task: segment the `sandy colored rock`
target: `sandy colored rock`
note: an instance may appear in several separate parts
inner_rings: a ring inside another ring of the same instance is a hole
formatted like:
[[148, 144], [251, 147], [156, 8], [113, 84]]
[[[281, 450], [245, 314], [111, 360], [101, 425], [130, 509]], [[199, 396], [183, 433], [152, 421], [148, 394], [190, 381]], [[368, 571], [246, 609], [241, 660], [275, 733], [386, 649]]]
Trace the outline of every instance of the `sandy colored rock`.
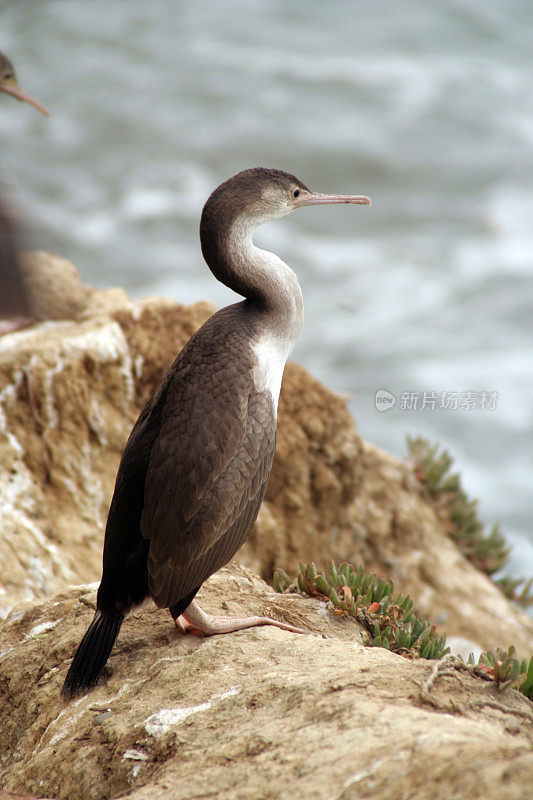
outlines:
[[0, 512], [0, 561], [4, 566], [0, 583], [0, 610], [7, 611], [15, 602], [49, 594], [69, 584], [94, 579], [100, 575], [103, 532], [119, 459], [132, 426], [154, 378], [168, 366], [162, 353], [168, 353], [171, 341], [177, 353], [197, 327], [213, 312], [207, 302], [185, 307], [166, 299], [133, 302], [118, 298], [114, 289], [93, 296], [94, 314], [84, 321], [47, 321], [0, 338]]
[[168, 614], [151, 606], [139, 610], [126, 621], [99, 687], [67, 705], [58, 695], [67, 664], [92, 615], [95, 592], [91, 587], [71, 588], [46, 601], [30, 603], [15, 609], [1, 627], [0, 689], [4, 700], [0, 707], [0, 783], [9, 791], [75, 800], [97, 800], [119, 796], [137, 800], [189, 800], [195, 797], [260, 800], [303, 797], [315, 800], [378, 798], [425, 800], [463, 799], [526, 800], [533, 777], [533, 705], [515, 690], [498, 692], [494, 685], [452, 662], [411, 661], [381, 649], [363, 647], [357, 622], [332, 616], [320, 602], [295, 596], [279, 596], [249, 571], [235, 566], [223, 570], [204, 584], [200, 599], [208, 610], [224, 613], [268, 613], [305, 626], [310, 632], [301, 636], [270, 628], [258, 628], [206, 639], [178, 634]]
[[53, 319], [74, 319], [79, 317], [89, 302], [94, 290], [83, 283], [76, 266], [70, 261], [43, 251], [35, 251], [24, 254], [21, 258], [19, 266], [28, 296], [33, 317], [40, 320]]
[[[48, 321], [0, 338], [0, 525], [0, 561], [6, 565], [0, 577], [0, 607], [4, 614], [18, 601], [49, 595], [68, 584], [99, 579], [104, 526], [122, 448], [142, 405], [186, 341], [214, 310], [207, 302], [185, 307], [169, 299], [130, 300], [122, 289], [90, 290], [78, 321]], [[344, 401], [326, 389], [300, 365], [286, 365], [279, 407], [278, 446], [267, 494], [252, 535], [237, 557], [268, 581], [278, 566], [295, 575], [300, 560], [326, 566], [329, 560], [363, 562], [383, 578], [392, 577], [398, 590], [411, 592], [419, 611], [449, 634], [462, 637], [482, 648], [515, 644], [521, 656], [533, 655], [533, 621], [505, 598], [496, 586], [460, 554], [407, 466], [361, 440]]]

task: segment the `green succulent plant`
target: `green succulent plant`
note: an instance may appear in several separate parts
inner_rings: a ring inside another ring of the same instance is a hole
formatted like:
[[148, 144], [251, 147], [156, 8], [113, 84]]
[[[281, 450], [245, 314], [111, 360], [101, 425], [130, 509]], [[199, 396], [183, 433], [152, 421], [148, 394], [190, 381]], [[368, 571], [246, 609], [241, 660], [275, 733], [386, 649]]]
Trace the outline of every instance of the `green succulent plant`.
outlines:
[[520, 578], [515, 579], [508, 576], [504, 576], [495, 580], [495, 582], [503, 593], [511, 600], [521, 607], [526, 609], [533, 605], [533, 578], [526, 579]]
[[[394, 589], [392, 580], [379, 580], [373, 572], [345, 563], [338, 566], [332, 560], [328, 572], [318, 571], [314, 563], [300, 563], [300, 573], [293, 579], [282, 569], [275, 570], [273, 583], [276, 591], [282, 593], [299, 593], [332, 603], [334, 614], [354, 617], [366, 628], [368, 646], [381, 647], [405, 656], [429, 659], [440, 659], [450, 652], [445, 634], [438, 635], [435, 626], [415, 614], [413, 601], [409, 595], [399, 594], [393, 598]], [[499, 689], [515, 688], [533, 701], [533, 659], [519, 659], [513, 646], [506, 651], [499, 648], [482, 653], [477, 663], [471, 653], [467, 662], [483, 671], [485, 676], [495, 681]]]
[[329, 571], [325, 573], [318, 571], [313, 563], [300, 564], [300, 574], [293, 580], [281, 569], [274, 572], [274, 588], [279, 592], [298, 592], [333, 603], [333, 613], [355, 617], [368, 630], [368, 646], [382, 647], [396, 653], [430, 659], [438, 659], [450, 651], [446, 646], [446, 636], [437, 634], [435, 626], [430, 625], [423, 617], [418, 617], [414, 611], [414, 604], [409, 595], [399, 594], [393, 598], [393, 581], [379, 580], [371, 571], [366, 571], [362, 565], [357, 570], [350, 564], [344, 563], [338, 566], [331, 562]]
[[449, 522], [448, 531], [463, 553], [467, 557], [479, 568], [490, 575], [506, 564], [510, 548], [496, 523], [487, 534], [478, 515], [478, 501], [470, 499], [464, 490], [458, 473], [450, 473], [454, 461], [446, 450], [440, 450], [439, 445], [432, 445], [423, 437], [407, 438], [407, 443], [415, 475], [438, 506], [442, 516], [446, 516]]
[[518, 658], [515, 648], [512, 646], [506, 651], [499, 648], [482, 653], [477, 663], [472, 653], [468, 658], [468, 663], [476, 666], [483, 670], [488, 676], [494, 680], [500, 690], [510, 687], [517, 689], [527, 697], [533, 700], [533, 656], [529, 661]]
[[[510, 548], [498, 524], [493, 525], [487, 533], [478, 515], [478, 501], [470, 499], [462, 487], [459, 473], [452, 473], [453, 460], [447, 451], [421, 437], [406, 437], [414, 475], [424, 487], [437, 508], [440, 517], [445, 521], [448, 532], [463, 554], [480, 569], [490, 576], [507, 564]], [[502, 592], [521, 607], [526, 608], [533, 604], [533, 579], [503, 577], [495, 580]]]

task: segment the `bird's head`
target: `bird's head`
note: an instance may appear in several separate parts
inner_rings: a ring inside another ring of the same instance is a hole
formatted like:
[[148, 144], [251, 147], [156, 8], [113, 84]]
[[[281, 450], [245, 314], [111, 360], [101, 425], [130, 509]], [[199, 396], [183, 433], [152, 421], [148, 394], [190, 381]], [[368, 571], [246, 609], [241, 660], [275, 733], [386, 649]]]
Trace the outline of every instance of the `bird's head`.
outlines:
[[211, 195], [204, 208], [204, 217], [221, 222], [224, 216], [227, 224], [237, 218], [249, 220], [250, 227], [255, 227], [269, 221], [286, 215], [299, 208], [312, 205], [340, 203], [371, 204], [369, 197], [357, 195], [330, 195], [313, 192], [297, 177], [284, 171], [257, 167], [240, 172], [219, 186]]
[[49, 117], [49, 111], [40, 103], [25, 92], [18, 84], [12, 64], [6, 56], [0, 53], [0, 91], [10, 95], [21, 101], [25, 102], [31, 105], [43, 114]]

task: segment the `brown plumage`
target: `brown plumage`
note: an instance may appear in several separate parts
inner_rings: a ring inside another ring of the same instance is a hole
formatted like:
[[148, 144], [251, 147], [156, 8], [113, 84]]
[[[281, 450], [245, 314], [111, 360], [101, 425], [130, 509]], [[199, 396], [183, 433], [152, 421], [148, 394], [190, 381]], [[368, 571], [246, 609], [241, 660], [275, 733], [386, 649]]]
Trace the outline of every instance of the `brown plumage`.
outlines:
[[257, 168], [240, 173], [215, 190], [204, 207], [200, 230], [203, 254], [214, 275], [246, 298], [216, 313], [193, 336], [173, 364], [135, 424], [122, 457], [106, 527], [102, 579], [98, 593], [96, 615], [80, 645], [62, 688], [65, 697], [96, 684], [127, 612], [150, 594], [159, 607], [168, 607], [180, 630], [195, 629], [208, 635], [260, 624], [272, 624], [289, 631], [302, 632], [285, 623], [258, 616], [235, 620], [206, 616], [193, 600], [203, 581], [231, 559], [251, 531], [264, 495], [275, 451], [277, 402], [283, 366], [302, 325], [303, 305], [300, 287], [294, 274], [280, 259], [253, 246], [251, 235], [258, 224], [289, 213], [299, 206], [330, 202], [369, 202], [367, 198], [315, 195], [295, 177], [280, 171]]
[[2, 330], [2, 318], [25, 317], [30, 314], [30, 305], [25, 285], [19, 264], [19, 240], [13, 215], [4, 200], [0, 198], [0, 334]]
[[[145, 503], [141, 519], [141, 530], [150, 543], [148, 569], [150, 593], [158, 605], [171, 608], [229, 560], [243, 543], [254, 521], [264, 494], [275, 450], [275, 410], [269, 393], [255, 391], [250, 378], [253, 366], [252, 352], [247, 344], [251, 333], [247, 312], [239, 305], [219, 312], [204, 327], [191, 348], [186, 348], [171, 375], [158, 437], [152, 449], [145, 489]], [[210, 386], [209, 396], [203, 396], [202, 388], [205, 384]], [[175, 444], [180, 441], [180, 457], [175, 458]]]

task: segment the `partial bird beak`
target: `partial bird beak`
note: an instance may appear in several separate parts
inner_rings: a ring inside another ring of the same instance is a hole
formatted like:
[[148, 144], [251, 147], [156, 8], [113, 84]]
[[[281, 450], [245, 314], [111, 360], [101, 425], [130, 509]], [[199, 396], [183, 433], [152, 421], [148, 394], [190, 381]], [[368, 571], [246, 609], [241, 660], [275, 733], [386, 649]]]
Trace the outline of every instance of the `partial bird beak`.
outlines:
[[294, 200], [294, 204], [296, 207], [300, 207], [319, 204], [336, 204], [347, 203], [371, 205], [371, 198], [364, 196], [360, 196], [330, 195], [318, 193], [309, 193], [311, 194], [306, 194]]
[[0, 85], [0, 90], [18, 99], [31, 105], [43, 114], [49, 116], [50, 113], [47, 108], [29, 95], [14, 81], [6, 81]]

